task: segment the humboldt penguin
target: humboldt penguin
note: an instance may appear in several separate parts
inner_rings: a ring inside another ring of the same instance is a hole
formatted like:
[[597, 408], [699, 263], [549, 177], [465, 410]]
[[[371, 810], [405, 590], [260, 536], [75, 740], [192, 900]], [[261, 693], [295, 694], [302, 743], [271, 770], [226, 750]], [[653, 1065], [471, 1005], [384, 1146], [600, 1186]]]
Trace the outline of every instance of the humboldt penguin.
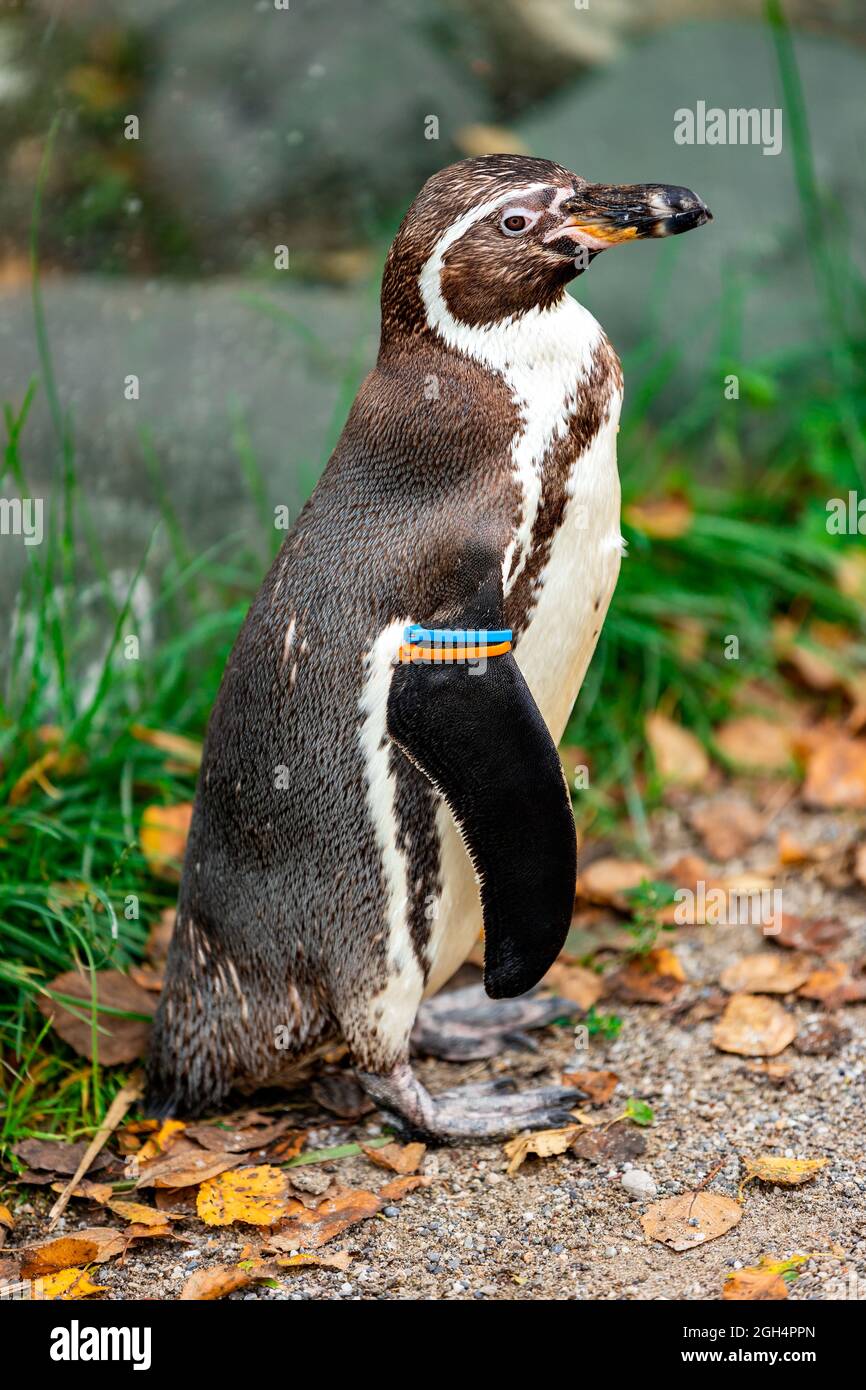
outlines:
[[570, 799], [556, 747], [582, 683], [617, 580], [622, 548], [615, 443], [623, 387], [619, 360], [597, 321], [565, 288], [603, 249], [623, 241], [686, 232], [711, 218], [701, 198], [679, 186], [594, 184], [543, 158], [499, 155], [465, 160], [432, 175], [410, 207], [387, 255], [381, 291], [381, 343], [375, 367], [361, 385], [334, 453], [254, 600], [229, 659], [206, 737], [166, 974], [148, 1062], [151, 1110], [191, 1114], [219, 1104], [231, 1090], [278, 1083], [298, 1061], [342, 1038], [366, 1092], [405, 1129], [444, 1141], [497, 1136], [563, 1121], [576, 1093], [555, 1086], [519, 1091], [491, 1082], [430, 1096], [411, 1070], [410, 1041], [420, 1008], [456, 972], [484, 931], [484, 1009], [520, 1020], [519, 997], [539, 983], [564, 944], [576, 890], [576, 836]]

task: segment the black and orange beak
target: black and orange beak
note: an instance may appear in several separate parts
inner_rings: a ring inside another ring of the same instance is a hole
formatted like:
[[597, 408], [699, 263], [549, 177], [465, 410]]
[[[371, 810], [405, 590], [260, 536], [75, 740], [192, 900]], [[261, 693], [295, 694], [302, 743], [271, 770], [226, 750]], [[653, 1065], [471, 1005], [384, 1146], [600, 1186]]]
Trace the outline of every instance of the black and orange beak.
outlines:
[[633, 239], [676, 235], [700, 226], [712, 219], [712, 213], [698, 195], [686, 188], [659, 184], [620, 185], [586, 184], [572, 197], [560, 204], [562, 222], [544, 237], [549, 243], [562, 238], [600, 252], [609, 246]]

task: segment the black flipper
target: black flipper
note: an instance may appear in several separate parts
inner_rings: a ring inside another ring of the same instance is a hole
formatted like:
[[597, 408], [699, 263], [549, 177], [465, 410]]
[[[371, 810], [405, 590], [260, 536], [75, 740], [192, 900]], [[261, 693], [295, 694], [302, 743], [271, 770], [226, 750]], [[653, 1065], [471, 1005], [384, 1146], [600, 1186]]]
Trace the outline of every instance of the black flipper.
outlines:
[[[485, 989], [493, 999], [523, 994], [540, 980], [558, 955], [570, 926], [576, 884], [576, 835], [570, 800], [557, 750], [512, 654], [489, 657], [483, 670], [469, 663], [403, 664], [394, 671], [388, 705], [388, 734], [443, 794], [459, 827], [480, 880], [485, 932]], [[480, 553], [476, 550], [463, 574], [475, 571], [476, 585], [471, 597], [448, 611], [447, 619], [418, 617], [424, 625], [492, 629], [503, 626], [499, 562], [483, 564], [483, 578], [478, 574]]]

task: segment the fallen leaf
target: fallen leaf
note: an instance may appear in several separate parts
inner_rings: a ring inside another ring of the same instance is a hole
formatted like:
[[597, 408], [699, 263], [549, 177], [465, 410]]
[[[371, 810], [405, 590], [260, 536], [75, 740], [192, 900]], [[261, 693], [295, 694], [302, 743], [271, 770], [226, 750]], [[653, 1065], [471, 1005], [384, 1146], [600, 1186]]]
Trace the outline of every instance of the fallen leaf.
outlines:
[[661, 498], [640, 500], [627, 505], [623, 511], [623, 518], [633, 527], [653, 539], [671, 540], [680, 538], [688, 532], [693, 522], [693, 511], [688, 499], [681, 494], [670, 494]]
[[179, 1301], [206, 1301], [220, 1299], [231, 1293], [249, 1286], [255, 1277], [249, 1272], [237, 1266], [227, 1265], [217, 1265], [204, 1269], [196, 1270], [185, 1282], [179, 1296]]
[[[185, 1134], [203, 1147], [211, 1150], [242, 1153], [265, 1148], [291, 1131], [296, 1123], [289, 1115], [270, 1124], [240, 1128], [228, 1128], [221, 1125], [199, 1124], [188, 1126]], [[284, 1157], [291, 1157], [291, 1153], [286, 1153]]]
[[800, 1032], [794, 1043], [795, 1048], [804, 1055], [827, 1056], [836, 1055], [852, 1036], [850, 1030], [843, 1027], [834, 1020], [832, 1016], [825, 1015], [821, 1018], [807, 1022]]
[[632, 905], [627, 893], [653, 878], [653, 871], [645, 862], [636, 860], [622, 860], [612, 857], [597, 859], [580, 873], [577, 882], [577, 895], [589, 901], [612, 905], [625, 912], [631, 912]]
[[848, 934], [847, 928], [841, 923], [830, 919], [807, 920], [788, 913], [783, 913], [780, 929], [773, 939], [777, 945], [790, 949], [825, 954], [839, 944]]
[[577, 1005], [582, 1010], [587, 1011], [600, 999], [604, 991], [604, 981], [600, 974], [583, 966], [568, 964], [560, 960], [554, 963], [545, 976], [542, 983], [560, 996]]
[[807, 805], [825, 809], [866, 807], [866, 740], [839, 736], [820, 741], [807, 760], [807, 774], [801, 797]]
[[295, 1199], [290, 1197], [288, 1177], [281, 1169], [266, 1165], [254, 1167], [244, 1167], [234, 1171], [227, 1171], [202, 1183], [197, 1200], [197, 1211], [200, 1218], [209, 1226], [226, 1226], [238, 1221], [255, 1225], [273, 1225], [284, 1216]]
[[416, 1174], [396, 1177], [382, 1186], [379, 1190], [378, 1195], [381, 1200], [385, 1202], [400, 1200], [410, 1192], [420, 1187], [428, 1186], [431, 1181], [429, 1178]]
[[746, 1175], [740, 1188], [753, 1179], [784, 1186], [796, 1186], [812, 1180], [822, 1168], [830, 1162], [828, 1158], [808, 1159], [789, 1158], [766, 1154], [762, 1154], [752, 1158], [743, 1157], [743, 1162], [746, 1168]]
[[[745, 1069], [777, 1085], [787, 1084], [793, 1078], [793, 1067], [787, 1063], [777, 1063], [761, 1060], [753, 1060], [745, 1063]], [[799, 1046], [799, 1037], [795, 1042], [795, 1046]]]
[[733, 995], [714, 1030], [713, 1043], [718, 1050], [746, 1056], [775, 1056], [791, 1043], [797, 1033], [797, 1022], [779, 1003], [766, 997], [744, 993]]
[[545, 1158], [562, 1154], [568, 1149], [581, 1128], [577, 1123], [563, 1128], [540, 1131], [518, 1136], [504, 1144], [504, 1152], [509, 1161], [506, 1173], [513, 1175], [530, 1155]]
[[139, 834], [141, 849], [152, 875], [165, 881], [177, 883], [180, 878], [180, 870], [184, 856], [192, 815], [192, 802], [168, 806], [152, 805], [145, 808], [142, 815]]
[[92, 980], [95, 984], [98, 1006], [146, 1016], [138, 1019], [121, 1018], [97, 1009], [95, 1017], [98, 1057], [101, 1064], [108, 1066], [135, 1061], [146, 1053], [152, 1015], [155, 1007], [154, 998], [122, 972], [115, 970], [100, 971], [93, 975], [72, 970], [63, 973], [51, 981], [49, 988], [58, 994], [70, 997], [81, 1002], [70, 1006], [40, 995], [37, 1001], [39, 1009], [62, 1039], [79, 1055], [93, 1060]]
[[689, 821], [701, 836], [706, 850], [713, 859], [720, 861], [737, 858], [763, 835], [766, 821], [745, 798], [724, 796], [717, 798], [703, 806], [692, 811]]
[[301, 1247], [318, 1248], [356, 1223], [374, 1216], [384, 1203], [380, 1194], [352, 1189], [324, 1199], [312, 1210], [302, 1207], [300, 1211], [290, 1213], [278, 1233], [268, 1237], [268, 1249], [292, 1252]]
[[822, 1002], [829, 1008], [835, 1008], [845, 1004], [859, 1002], [866, 998], [866, 979], [855, 979], [851, 974], [847, 963], [840, 960], [827, 960], [824, 965], [810, 974], [799, 990], [801, 997]]
[[243, 1156], [239, 1154], [204, 1152], [181, 1138], [167, 1154], [157, 1157], [138, 1171], [136, 1186], [140, 1188], [151, 1186], [159, 1188], [180, 1188], [197, 1185], [238, 1165], [243, 1161]]
[[618, 1123], [596, 1129], [589, 1129], [582, 1127], [571, 1145], [571, 1151], [578, 1157], [597, 1165], [620, 1166], [641, 1156], [646, 1151], [646, 1138], [633, 1124]]
[[[88, 1148], [88, 1141], [72, 1143], [56, 1140], [25, 1139], [17, 1143], [11, 1151], [33, 1169], [46, 1171], [55, 1174], [71, 1176], [76, 1171]], [[89, 1165], [88, 1171], [95, 1172], [105, 1168], [111, 1161], [111, 1155], [106, 1152], [100, 1152]]]
[[402, 1145], [394, 1142], [378, 1148], [373, 1148], [362, 1144], [362, 1149], [366, 1157], [375, 1164], [398, 1174], [410, 1174], [417, 1171], [426, 1153], [426, 1144], [418, 1142]]
[[23, 1249], [21, 1272], [22, 1278], [34, 1278], [69, 1268], [104, 1262], [123, 1252], [126, 1244], [125, 1233], [111, 1228], [103, 1227], [94, 1227], [59, 1236]]
[[656, 948], [645, 955], [632, 960], [609, 979], [610, 991], [625, 1002], [661, 1004], [670, 1002], [680, 990], [686, 979], [685, 973], [679, 960], [670, 948]]
[[98, 1286], [92, 1282], [88, 1273], [83, 1269], [72, 1267], [41, 1275], [39, 1295], [41, 1299], [62, 1301], [83, 1299], [107, 1291], [107, 1286]]
[[274, 1262], [279, 1268], [300, 1268], [310, 1266], [328, 1268], [344, 1272], [351, 1266], [353, 1257], [348, 1251], [339, 1251], [331, 1253], [302, 1252], [293, 1255], [277, 1256]]
[[647, 716], [645, 723], [646, 736], [657, 772], [663, 781], [693, 787], [702, 785], [710, 772], [710, 760], [702, 744], [693, 733], [659, 712], [655, 712]]
[[788, 1297], [787, 1286], [781, 1276], [771, 1269], [758, 1266], [741, 1269], [726, 1276], [722, 1291], [722, 1299], [728, 1301], [782, 1301]]
[[677, 1251], [692, 1249], [724, 1234], [739, 1222], [742, 1216], [742, 1207], [733, 1199], [707, 1191], [690, 1192], [654, 1203], [640, 1218], [643, 1229], [649, 1237]]
[[111, 1211], [120, 1216], [125, 1220], [140, 1226], [164, 1227], [166, 1223], [165, 1213], [145, 1204], [119, 1198], [112, 1198], [106, 1204]]
[[720, 985], [729, 993], [786, 994], [799, 989], [809, 977], [812, 967], [808, 958], [800, 955], [784, 955], [774, 951], [747, 955], [725, 969], [720, 977]]
[[717, 727], [714, 733], [714, 740], [719, 750], [727, 760], [739, 768], [749, 771], [784, 771], [790, 766], [792, 759], [790, 734], [785, 728], [769, 720], [753, 715], [745, 715], [733, 719]]
[[167, 1151], [185, 1130], [186, 1126], [183, 1122], [170, 1118], [163, 1121], [156, 1132], [143, 1144], [136, 1154], [137, 1160], [140, 1165], [148, 1162]]
[[866, 887], [866, 842], [856, 848], [854, 860], [854, 871], [855, 877], [862, 886]]
[[619, 1081], [619, 1077], [615, 1072], [601, 1070], [597, 1071], [586, 1070], [562, 1073], [562, 1084], [575, 1087], [584, 1094], [592, 1105], [602, 1105], [610, 1099]]

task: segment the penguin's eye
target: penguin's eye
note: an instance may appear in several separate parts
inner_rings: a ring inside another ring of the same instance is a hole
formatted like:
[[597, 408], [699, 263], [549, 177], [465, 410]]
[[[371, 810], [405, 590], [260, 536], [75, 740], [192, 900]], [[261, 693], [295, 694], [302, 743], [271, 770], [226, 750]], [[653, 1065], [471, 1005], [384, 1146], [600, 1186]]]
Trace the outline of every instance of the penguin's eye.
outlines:
[[500, 229], [505, 235], [513, 237], [519, 236], [528, 230], [537, 219], [538, 214], [527, 209], [518, 207], [511, 207], [504, 210], [500, 218]]

